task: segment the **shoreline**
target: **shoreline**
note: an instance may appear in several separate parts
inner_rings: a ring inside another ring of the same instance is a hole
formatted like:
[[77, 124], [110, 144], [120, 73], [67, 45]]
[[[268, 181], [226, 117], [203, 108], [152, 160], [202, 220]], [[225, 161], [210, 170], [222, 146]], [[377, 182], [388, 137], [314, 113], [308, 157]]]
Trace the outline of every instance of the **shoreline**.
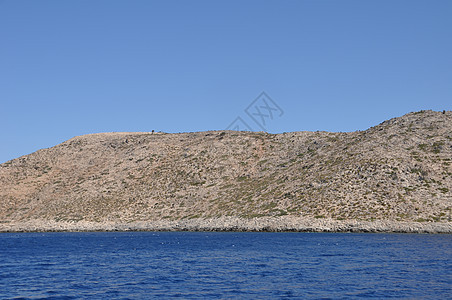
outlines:
[[158, 220], [150, 221], [119, 222], [113, 221], [94, 222], [86, 221], [71, 222], [65, 221], [33, 220], [18, 222], [0, 223], [0, 233], [39, 232], [89, 232], [138, 231], [200, 231], [213, 232], [218, 231], [241, 232], [350, 232], [373, 233], [415, 233], [452, 234], [452, 222], [407, 222], [383, 220], [367, 221], [305, 218], [290, 216], [281, 216], [279, 217], [264, 217], [249, 219], [234, 217], [223, 217], [211, 219]]

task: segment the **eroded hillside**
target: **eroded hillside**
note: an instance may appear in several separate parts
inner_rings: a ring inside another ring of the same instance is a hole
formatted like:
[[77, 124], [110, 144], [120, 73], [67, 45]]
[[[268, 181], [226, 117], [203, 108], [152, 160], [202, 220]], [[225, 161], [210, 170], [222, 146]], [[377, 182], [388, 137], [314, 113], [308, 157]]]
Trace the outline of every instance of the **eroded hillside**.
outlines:
[[219, 131], [173, 134], [141, 133], [104, 133], [76, 137], [52, 148], [43, 149], [0, 165], [0, 220], [5, 223], [37, 219], [60, 221], [130, 222], [144, 220], [215, 218], [223, 216], [252, 217], [287, 215], [344, 220], [378, 220], [451, 222], [452, 186], [452, 112], [421, 111], [386, 121], [365, 131], [348, 133], [302, 132], [275, 134], [247, 132]]

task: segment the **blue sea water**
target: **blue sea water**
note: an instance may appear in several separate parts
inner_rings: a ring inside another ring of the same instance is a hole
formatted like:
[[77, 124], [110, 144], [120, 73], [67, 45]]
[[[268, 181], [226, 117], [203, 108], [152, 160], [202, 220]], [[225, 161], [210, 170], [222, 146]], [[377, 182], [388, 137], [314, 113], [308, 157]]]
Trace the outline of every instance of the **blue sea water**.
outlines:
[[99, 233], [0, 233], [0, 299], [129, 299], [177, 298], [188, 299], [338, 299], [369, 298], [450, 299], [452, 295], [452, 235], [324, 233], [221, 233], [199, 232], [129, 232]]

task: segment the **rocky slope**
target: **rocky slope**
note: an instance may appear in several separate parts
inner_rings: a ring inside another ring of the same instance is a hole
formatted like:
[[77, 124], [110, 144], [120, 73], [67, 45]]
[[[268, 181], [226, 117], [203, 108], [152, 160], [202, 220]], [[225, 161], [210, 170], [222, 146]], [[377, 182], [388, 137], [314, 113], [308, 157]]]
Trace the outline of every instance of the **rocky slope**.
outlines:
[[[221, 229], [221, 221], [233, 218], [241, 221], [230, 229], [254, 229], [243, 225], [258, 220], [281, 220], [273, 224], [286, 224], [286, 229], [302, 230], [310, 227], [306, 220], [314, 224], [370, 224], [374, 221], [421, 226], [441, 225], [441, 232], [452, 232], [451, 212], [452, 198], [452, 112], [420, 111], [389, 120], [367, 130], [349, 133], [299, 132], [278, 134], [226, 131], [218, 131], [174, 134], [156, 133], [103, 133], [76, 137], [52, 148], [43, 149], [0, 165], [0, 230], [40, 230], [40, 223], [43, 230], [56, 230], [61, 223], [72, 231], [91, 223], [91, 229], [118, 228], [110, 224], [149, 224], [143, 227], [132, 225], [129, 229], [154, 228], [152, 224], [170, 224], [168, 229], [178, 229], [180, 224], [199, 224], [198, 229]], [[217, 222], [217, 227], [202, 226], [206, 222]], [[340, 231], [342, 227], [327, 227], [334, 231]]]

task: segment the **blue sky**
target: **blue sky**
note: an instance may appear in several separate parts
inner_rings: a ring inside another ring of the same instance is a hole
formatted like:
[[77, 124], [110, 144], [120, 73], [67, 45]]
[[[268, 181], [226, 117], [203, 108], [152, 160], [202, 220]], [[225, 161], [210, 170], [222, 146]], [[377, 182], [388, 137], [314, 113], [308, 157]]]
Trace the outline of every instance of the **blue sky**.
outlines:
[[452, 1], [380, 0], [376, 1], [160, 1], [70, 0], [66, 1], [0, 0], [0, 162], [55, 145], [74, 136], [91, 133], [121, 131], [151, 131], [178, 132], [222, 130], [239, 117], [256, 131], [261, 130], [244, 110], [264, 91], [282, 111], [266, 121], [265, 129], [272, 133], [309, 130], [342, 131], [364, 130], [389, 118], [424, 109], [450, 110], [452, 101]]

